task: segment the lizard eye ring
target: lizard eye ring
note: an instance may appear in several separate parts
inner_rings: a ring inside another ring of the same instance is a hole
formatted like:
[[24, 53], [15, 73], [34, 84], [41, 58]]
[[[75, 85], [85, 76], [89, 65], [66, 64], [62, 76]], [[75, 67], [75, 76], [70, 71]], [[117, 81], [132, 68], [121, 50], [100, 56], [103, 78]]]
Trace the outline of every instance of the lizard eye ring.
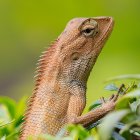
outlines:
[[94, 37], [98, 32], [99, 31], [98, 24], [95, 20], [88, 20], [90, 19], [87, 20], [81, 25], [79, 29], [80, 29], [81, 33], [86, 37]]

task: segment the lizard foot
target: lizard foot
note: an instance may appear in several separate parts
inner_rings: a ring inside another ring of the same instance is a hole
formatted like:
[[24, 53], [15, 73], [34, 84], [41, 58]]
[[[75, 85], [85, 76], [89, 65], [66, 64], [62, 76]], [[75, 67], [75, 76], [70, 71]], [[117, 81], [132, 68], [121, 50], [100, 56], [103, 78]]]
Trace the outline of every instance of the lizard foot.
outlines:
[[114, 94], [107, 100], [106, 101], [104, 97], [101, 97], [102, 107], [106, 109], [107, 111], [111, 111], [115, 109], [116, 102], [119, 96], [118, 92], [117, 94]]

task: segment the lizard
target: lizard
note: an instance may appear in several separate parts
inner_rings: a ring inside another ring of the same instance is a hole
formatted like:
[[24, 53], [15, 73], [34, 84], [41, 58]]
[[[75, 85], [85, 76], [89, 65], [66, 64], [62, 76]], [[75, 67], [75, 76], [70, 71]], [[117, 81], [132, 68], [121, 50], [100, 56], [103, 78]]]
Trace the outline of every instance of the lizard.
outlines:
[[80, 124], [85, 127], [100, 119], [106, 115], [110, 111], [114, 110], [115, 106], [118, 96], [118, 94], [113, 94], [110, 99], [106, 101], [102, 97], [102, 106], [83, 115], [81, 115], [86, 105], [86, 97], [87, 81], [91, 71], [105, 43], [109, 37], [113, 29], [114, 25], [114, 21], [112, 17], [93, 17], [89, 18], [75, 18], [69, 21], [64, 30], [58, 37], [51, 46], [47, 49], [43, 53], [38, 63], [36, 80], [35, 87], [34, 91], [30, 99], [26, 112], [24, 116], [24, 121], [21, 130], [20, 140], [26, 140], [28, 136], [34, 136], [36, 137], [41, 134], [46, 134], [56, 135], [65, 125], [70, 123], [75, 124]]

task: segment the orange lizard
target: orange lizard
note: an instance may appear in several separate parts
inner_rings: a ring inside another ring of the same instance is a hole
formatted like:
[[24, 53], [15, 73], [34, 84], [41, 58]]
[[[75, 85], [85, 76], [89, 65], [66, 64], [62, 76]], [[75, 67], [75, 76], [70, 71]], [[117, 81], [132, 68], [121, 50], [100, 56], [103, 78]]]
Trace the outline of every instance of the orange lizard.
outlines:
[[28, 108], [25, 115], [25, 120], [22, 129], [20, 140], [26, 140], [28, 136], [32, 135], [36, 137], [41, 134], [47, 133], [52, 135], [56, 135], [61, 129], [65, 125], [69, 123], [78, 124], [84, 125], [84, 127], [100, 119], [108, 113], [114, 109], [118, 94], [113, 95], [108, 101], [104, 101], [101, 107], [89, 112], [85, 115], [81, 115], [86, 104], [86, 87], [88, 78], [91, 70], [106, 41], [111, 33], [114, 23], [112, 17], [96, 17], [94, 18], [76, 18], [71, 20], [67, 25], [64, 31], [60, 35], [56, 41], [44, 52], [39, 61], [38, 72], [35, 88], [34, 92], [29, 102]]

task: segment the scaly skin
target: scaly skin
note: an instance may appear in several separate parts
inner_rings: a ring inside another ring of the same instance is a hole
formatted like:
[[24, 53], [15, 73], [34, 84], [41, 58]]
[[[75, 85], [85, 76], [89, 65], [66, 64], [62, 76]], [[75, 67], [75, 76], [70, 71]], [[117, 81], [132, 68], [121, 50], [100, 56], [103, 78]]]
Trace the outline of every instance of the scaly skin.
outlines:
[[84, 115], [81, 115], [86, 104], [86, 86], [89, 75], [92, 68], [105, 43], [111, 32], [113, 28], [113, 19], [110, 17], [97, 17], [95, 18], [76, 18], [70, 21], [64, 30], [55, 42], [46, 52], [42, 55], [39, 61], [38, 73], [34, 92], [30, 100], [25, 116], [25, 121], [23, 125], [20, 140], [25, 140], [31, 135], [37, 137], [38, 135], [47, 133], [52, 135], [56, 135], [63, 126], [68, 123], [79, 124], [86, 126], [96, 121], [104, 116], [109, 112], [114, 109], [115, 105], [118, 95], [115, 95], [110, 98], [110, 100], [105, 103], [99, 108], [88, 113]]

